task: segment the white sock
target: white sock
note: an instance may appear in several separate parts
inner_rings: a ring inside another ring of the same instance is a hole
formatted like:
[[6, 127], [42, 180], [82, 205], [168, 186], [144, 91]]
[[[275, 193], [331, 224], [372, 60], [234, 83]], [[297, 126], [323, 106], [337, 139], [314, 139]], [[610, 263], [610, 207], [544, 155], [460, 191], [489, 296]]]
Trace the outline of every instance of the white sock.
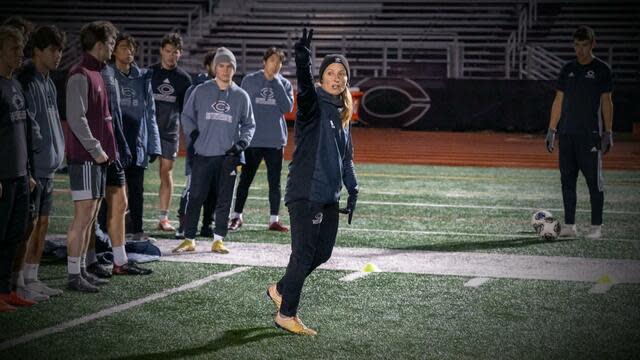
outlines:
[[159, 210], [159, 221], [169, 220], [168, 219], [168, 210]]
[[18, 272], [18, 278], [17, 276], [16, 286], [24, 288], [25, 287], [24, 276], [24, 270], [23, 272], [22, 270]]
[[95, 249], [89, 249], [87, 252], [86, 257], [88, 264], [92, 264], [97, 262], [98, 260], [96, 254]]
[[269, 225], [270, 224], [272, 224], [279, 221], [279, 216], [277, 215], [270, 215]]
[[26, 282], [30, 282], [37, 281], [38, 277], [38, 272], [39, 264], [33, 264], [25, 263], [24, 268], [24, 278]]
[[80, 274], [80, 266], [81, 258], [79, 257], [67, 257], [68, 267], [68, 273], [71, 275], [76, 275]]
[[86, 254], [80, 257], [80, 268], [82, 268], [86, 269]]
[[231, 213], [231, 219], [241, 219], [242, 221], [242, 213], [238, 213], [234, 211], [234, 212]]
[[219, 240], [221, 241], [225, 238], [219, 235], [215, 234], [214, 233], [214, 238], [213, 236], [214, 241]]
[[121, 266], [127, 263], [128, 261], [124, 245], [116, 247], [112, 248], [113, 252], [114, 260], [115, 265], [120, 266]]

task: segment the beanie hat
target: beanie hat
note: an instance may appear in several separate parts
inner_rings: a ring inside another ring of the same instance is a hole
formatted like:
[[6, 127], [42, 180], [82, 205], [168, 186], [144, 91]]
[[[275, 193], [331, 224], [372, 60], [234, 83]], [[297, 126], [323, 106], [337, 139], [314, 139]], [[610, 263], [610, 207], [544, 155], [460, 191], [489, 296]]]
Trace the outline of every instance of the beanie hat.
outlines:
[[343, 55], [339, 54], [330, 54], [325, 56], [320, 66], [319, 71], [319, 76], [321, 80], [324, 72], [328, 66], [334, 63], [339, 63], [343, 65], [346, 71], [348, 81], [350, 78], [350, 70], [349, 65], [347, 59]]
[[215, 54], [213, 61], [214, 68], [220, 63], [231, 63], [232, 66], [235, 72], [236, 69], [236, 59], [233, 53], [228, 49], [224, 47], [219, 47], [221, 48], [218, 48]]

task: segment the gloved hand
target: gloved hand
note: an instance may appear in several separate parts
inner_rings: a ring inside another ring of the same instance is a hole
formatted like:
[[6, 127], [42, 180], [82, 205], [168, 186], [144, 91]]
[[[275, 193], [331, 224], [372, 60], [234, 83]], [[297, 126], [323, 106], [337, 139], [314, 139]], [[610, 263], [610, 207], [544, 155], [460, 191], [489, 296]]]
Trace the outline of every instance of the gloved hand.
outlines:
[[612, 131], [605, 131], [602, 136], [601, 139], [601, 146], [602, 154], [604, 154], [608, 153], [613, 146], [613, 144]]
[[355, 212], [357, 199], [358, 196], [357, 193], [349, 194], [349, 195], [347, 199], [347, 203], [345, 208], [339, 209], [339, 212], [344, 214], [348, 214], [348, 224], [350, 225], [352, 221], [353, 213]]
[[307, 52], [311, 50], [311, 41], [313, 34], [313, 29], [310, 29], [308, 33], [306, 28], [303, 28], [303, 33], [300, 39], [294, 44], [294, 48], [296, 53], [304, 51], [308, 51]]
[[247, 147], [247, 143], [243, 140], [241, 140], [236, 143], [230, 148], [226, 151], [225, 155], [230, 156], [238, 156]]
[[554, 129], [549, 128], [546, 135], [545, 141], [546, 147], [549, 153], [552, 153], [554, 148], [555, 136], [557, 131]]
[[193, 130], [190, 134], [190, 144], [193, 145], [196, 141], [199, 136], [199, 130], [195, 129], [197, 130]]

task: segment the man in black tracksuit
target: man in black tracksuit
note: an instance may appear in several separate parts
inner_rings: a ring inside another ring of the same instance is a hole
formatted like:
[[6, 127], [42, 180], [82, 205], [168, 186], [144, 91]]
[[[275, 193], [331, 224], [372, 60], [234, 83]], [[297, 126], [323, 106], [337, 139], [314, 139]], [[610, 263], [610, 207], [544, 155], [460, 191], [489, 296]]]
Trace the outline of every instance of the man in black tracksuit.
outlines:
[[[298, 108], [295, 126], [295, 148], [290, 166], [284, 201], [289, 210], [292, 242], [292, 252], [285, 274], [278, 283], [269, 286], [267, 293], [274, 303], [278, 312], [275, 318], [276, 325], [295, 334], [312, 336], [317, 333], [303, 324], [296, 314], [304, 281], [312, 271], [330, 258], [337, 235], [339, 211], [350, 214], [349, 223], [355, 207], [358, 191], [352, 156], [353, 151], [349, 123], [353, 104], [348, 88], [349, 66], [344, 56], [336, 54], [326, 56], [321, 64], [319, 74], [321, 86], [315, 88], [311, 71], [310, 45], [312, 30], [308, 36], [305, 28], [301, 39], [296, 43], [295, 48], [298, 94]], [[339, 210], [338, 205], [343, 182], [349, 194], [346, 209]]]
[[582, 26], [576, 30], [573, 36], [576, 59], [567, 63], [562, 69], [559, 77], [556, 97], [552, 106], [550, 123], [546, 138], [546, 145], [549, 152], [553, 151], [556, 131], [559, 136], [559, 160], [564, 208], [565, 223], [559, 236], [570, 237], [577, 236], [575, 217], [577, 197], [576, 192], [576, 184], [579, 171], [584, 175], [589, 189], [591, 206], [591, 227], [586, 237], [590, 239], [599, 239], [602, 235], [601, 230], [604, 199], [601, 156], [609, 151], [613, 144], [612, 137], [613, 107], [611, 98], [612, 86], [611, 67], [591, 54], [596, 42], [592, 28]]

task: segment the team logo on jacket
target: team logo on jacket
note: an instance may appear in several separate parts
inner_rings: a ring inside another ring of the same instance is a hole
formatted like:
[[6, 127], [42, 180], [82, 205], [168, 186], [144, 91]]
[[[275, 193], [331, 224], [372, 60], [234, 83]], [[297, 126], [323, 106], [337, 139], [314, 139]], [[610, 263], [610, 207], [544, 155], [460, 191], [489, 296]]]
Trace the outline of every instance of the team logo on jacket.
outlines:
[[223, 100], [219, 100], [211, 105], [213, 112], [207, 112], [205, 115], [206, 120], [215, 120], [222, 121], [230, 123], [232, 122], [232, 115], [227, 113], [231, 110], [230, 104]]
[[169, 79], [165, 79], [162, 84], [160, 84], [157, 88], [158, 93], [154, 93], [154, 99], [156, 100], [174, 103], [176, 102], [176, 96], [174, 95], [175, 91], [174, 87], [170, 83]]
[[26, 119], [26, 112], [24, 108], [25, 103], [24, 99], [20, 94], [16, 93], [15, 92], [12, 98], [12, 103], [14, 107], [18, 111], [14, 111], [10, 113], [10, 119], [12, 122], [23, 121]]
[[276, 105], [273, 89], [268, 87], [267, 87], [260, 89], [259, 95], [261, 96], [256, 97], [255, 100], [256, 104], [267, 105]]
[[126, 107], [130, 106], [137, 107], [139, 102], [136, 98], [136, 92], [134, 89], [127, 87], [122, 87], [122, 91], [121, 106], [125, 106]]
[[317, 225], [322, 223], [323, 218], [323, 214], [324, 213], [320, 212], [316, 214], [312, 220], [312, 224]]

